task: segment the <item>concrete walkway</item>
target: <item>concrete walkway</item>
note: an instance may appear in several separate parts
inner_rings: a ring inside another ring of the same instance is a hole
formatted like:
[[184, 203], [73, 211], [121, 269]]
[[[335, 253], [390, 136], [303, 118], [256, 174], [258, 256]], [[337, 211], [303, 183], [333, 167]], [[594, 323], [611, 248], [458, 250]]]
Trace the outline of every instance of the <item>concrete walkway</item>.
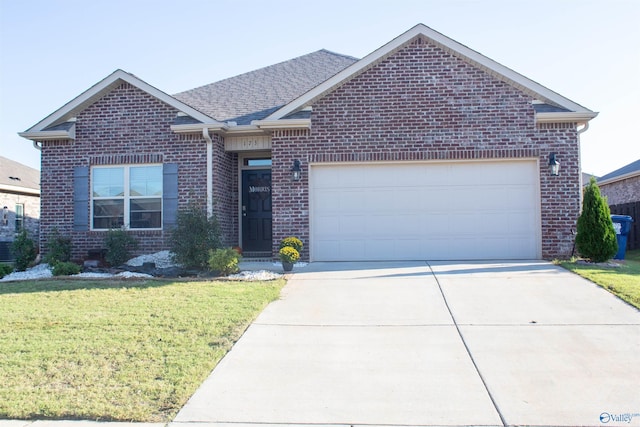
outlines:
[[171, 423], [172, 427], [184, 427], [188, 423], [202, 423], [220, 427], [247, 425], [316, 425], [491, 426], [516, 425], [560, 426], [640, 425], [640, 313], [597, 286], [549, 263], [535, 261], [494, 263], [401, 262], [393, 263], [315, 263], [293, 274], [280, 299], [263, 312]]

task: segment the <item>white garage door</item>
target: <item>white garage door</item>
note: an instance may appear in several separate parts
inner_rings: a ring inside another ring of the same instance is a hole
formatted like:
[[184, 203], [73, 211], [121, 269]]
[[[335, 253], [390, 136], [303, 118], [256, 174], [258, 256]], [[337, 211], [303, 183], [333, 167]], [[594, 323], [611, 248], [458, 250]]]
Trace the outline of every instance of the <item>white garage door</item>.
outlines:
[[310, 173], [311, 245], [311, 257], [313, 261], [420, 260], [540, 259], [540, 235], [538, 175], [537, 161], [532, 160], [522, 161], [491, 161], [318, 165], [312, 165]]

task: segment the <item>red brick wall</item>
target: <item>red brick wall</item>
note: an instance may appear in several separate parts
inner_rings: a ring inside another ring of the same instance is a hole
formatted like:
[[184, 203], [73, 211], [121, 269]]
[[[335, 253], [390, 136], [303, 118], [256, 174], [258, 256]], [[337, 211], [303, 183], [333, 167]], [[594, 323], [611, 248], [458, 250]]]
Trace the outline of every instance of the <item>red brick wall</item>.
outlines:
[[237, 194], [238, 183], [237, 178], [237, 170], [238, 163], [237, 154], [225, 152], [224, 147], [224, 139], [216, 135], [213, 135], [214, 140], [213, 151], [213, 193], [214, 211], [222, 232], [223, 238], [223, 244], [226, 246], [234, 246], [238, 245], [238, 208], [237, 203], [238, 199]]
[[[274, 254], [280, 240], [289, 235], [300, 236], [306, 245], [303, 257], [308, 258], [309, 230], [308, 165], [315, 162], [428, 160], [439, 159], [540, 158], [542, 258], [566, 257], [571, 254], [575, 224], [580, 206], [580, 176], [579, 149], [575, 124], [536, 125], [531, 97], [422, 39], [417, 40], [341, 86], [314, 104], [311, 131], [274, 131], [272, 140], [273, 176], [273, 211]], [[560, 176], [550, 177], [547, 166], [549, 152], [556, 152], [562, 167]], [[301, 159], [304, 172], [301, 182], [291, 183], [290, 170], [294, 159]]]
[[[86, 258], [88, 250], [103, 247], [105, 231], [73, 232], [73, 171], [75, 166], [89, 166], [99, 164], [124, 164], [153, 162], [178, 164], [179, 205], [183, 206], [189, 201], [206, 204], [206, 151], [204, 139], [200, 136], [180, 136], [170, 131], [170, 126], [177, 114], [176, 110], [144, 92], [124, 82], [86, 109], [76, 117], [76, 141], [48, 141], [43, 143], [41, 188], [42, 196], [41, 225], [41, 249], [54, 226], [63, 234], [73, 237], [73, 259], [80, 260]], [[130, 231], [139, 241], [138, 253], [148, 253], [167, 248], [167, 231]], [[214, 141], [220, 145], [221, 140], [215, 137]]]

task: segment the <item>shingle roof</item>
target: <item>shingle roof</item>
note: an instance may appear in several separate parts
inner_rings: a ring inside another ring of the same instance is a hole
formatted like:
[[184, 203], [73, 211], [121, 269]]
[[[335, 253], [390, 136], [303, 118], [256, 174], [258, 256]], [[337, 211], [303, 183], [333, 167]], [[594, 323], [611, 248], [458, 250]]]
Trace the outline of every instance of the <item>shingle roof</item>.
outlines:
[[356, 58], [331, 52], [326, 50], [320, 50], [306, 55], [190, 90], [173, 95], [178, 100], [221, 122], [233, 121], [240, 125], [249, 124], [254, 120], [263, 119], [284, 105], [318, 85], [355, 62]]
[[7, 158], [0, 156], [0, 188], [8, 187], [13, 188], [18, 187], [40, 191], [40, 172], [37, 170]]
[[611, 180], [616, 178], [636, 172], [640, 173], [640, 159], [609, 173], [599, 178], [598, 179], [598, 183]]

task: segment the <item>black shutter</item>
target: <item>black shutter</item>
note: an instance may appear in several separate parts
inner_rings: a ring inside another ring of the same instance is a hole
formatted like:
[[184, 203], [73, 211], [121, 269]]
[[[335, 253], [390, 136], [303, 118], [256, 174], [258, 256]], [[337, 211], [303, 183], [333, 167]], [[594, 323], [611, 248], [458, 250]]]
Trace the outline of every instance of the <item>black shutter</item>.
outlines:
[[174, 163], [163, 164], [163, 227], [166, 231], [176, 225], [178, 206], [178, 165]]
[[73, 231], [87, 231], [89, 227], [89, 167], [85, 166], [79, 166], [74, 168], [73, 179], [73, 207], [74, 211], [73, 222]]

